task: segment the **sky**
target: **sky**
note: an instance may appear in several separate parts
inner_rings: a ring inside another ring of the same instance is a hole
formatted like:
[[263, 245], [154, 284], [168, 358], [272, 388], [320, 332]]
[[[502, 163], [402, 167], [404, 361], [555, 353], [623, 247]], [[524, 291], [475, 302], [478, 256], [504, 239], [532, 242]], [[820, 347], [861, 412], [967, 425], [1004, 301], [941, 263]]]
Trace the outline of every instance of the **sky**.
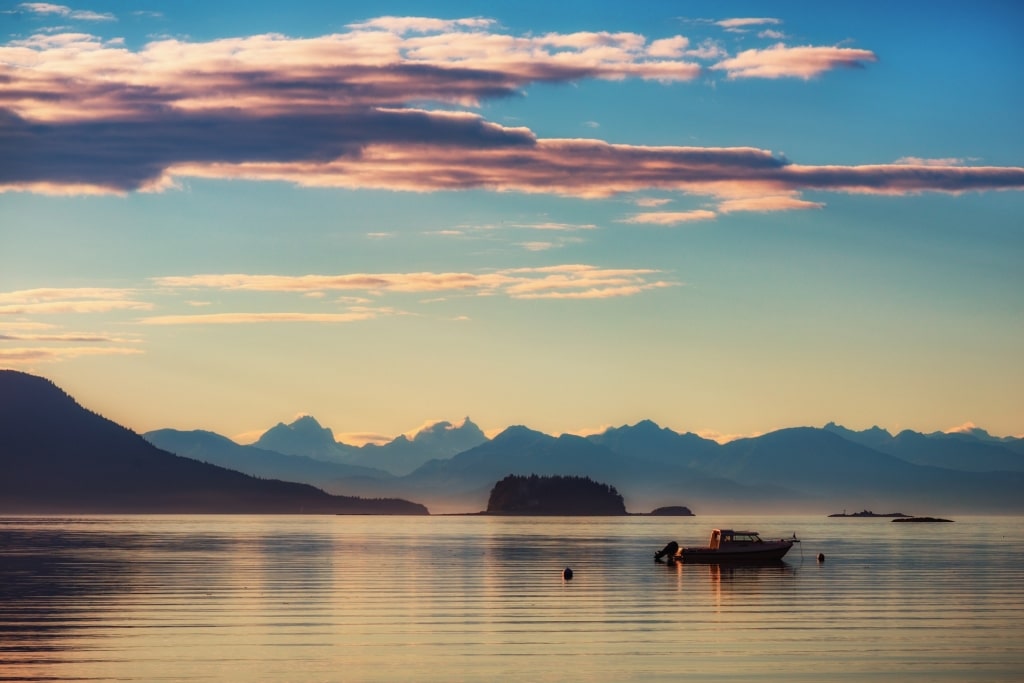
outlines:
[[722, 440], [833, 421], [853, 429], [947, 431], [975, 424], [995, 435], [1024, 435], [1024, 39], [1024, 5], [1012, 2], [853, 3], [787, 2], [305, 2], [86, 2], [78, 4], [0, 2], [0, 366], [46, 376], [92, 410], [139, 432], [162, 428], [210, 430], [246, 443], [279, 422], [311, 414], [348, 444], [385, 440], [433, 421], [471, 419], [489, 433], [521, 424], [551, 434], [591, 432], [644, 420]]

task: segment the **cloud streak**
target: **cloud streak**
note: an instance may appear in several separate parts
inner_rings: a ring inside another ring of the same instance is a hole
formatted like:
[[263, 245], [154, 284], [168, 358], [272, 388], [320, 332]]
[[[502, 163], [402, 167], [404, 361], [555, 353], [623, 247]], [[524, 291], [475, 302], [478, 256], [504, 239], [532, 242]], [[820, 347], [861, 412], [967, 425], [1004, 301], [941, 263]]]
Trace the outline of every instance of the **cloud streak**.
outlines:
[[140, 324], [157, 326], [166, 325], [220, 325], [282, 323], [347, 323], [372, 319], [393, 312], [371, 309], [339, 313], [264, 312], [260, 313], [219, 313], [207, 314], [154, 316], [138, 320]]
[[92, 343], [129, 343], [133, 340], [102, 335], [73, 333], [49, 334], [10, 334], [0, 333], [0, 341], [18, 341], [51, 342]]
[[116, 21], [116, 17], [109, 13], [101, 13], [85, 10], [74, 10], [67, 6], [51, 3], [33, 2], [17, 4], [17, 9], [26, 13], [42, 16], [54, 16], [62, 18], [85, 21]]
[[0, 316], [27, 315], [42, 315], [79, 313], [83, 314], [108, 312], [120, 310], [147, 310], [153, 308], [152, 304], [132, 298], [137, 294], [134, 290], [103, 288], [38, 288], [0, 293]]
[[[533, 268], [518, 268], [482, 273], [463, 272], [363, 273], [332, 275], [300, 275], [207, 274], [153, 278], [156, 287], [168, 290], [214, 289], [224, 291], [275, 292], [307, 294], [311, 292], [364, 292], [379, 296], [385, 294], [434, 294], [443, 293], [482, 296], [504, 295], [513, 298], [527, 299], [548, 298], [609, 298], [633, 295], [646, 290], [672, 286], [678, 283], [660, 278], [660, 271], [648, 269], [613, 269], [581, 264], [568, 264]], [[184, 316], [197, 320], [221, 321], [211, 315]], [[177, 322], [176, 317], [171, 317], [168, 322]], [[149, 317], [147, 324], [157, 324]]]
[[486, 189], [501, 192], [517, 192], [599, 198], [625, 193], [661, 190], [728, 198], [789, 194], [811, 189], [851, 193], [899, 194], [1024, 189], [1024, 168], [898, 164], [813, 166], [795, 164], [766, 150], [744, 148], [658, 147], [610, 144], [599, 140], [541, 140], [532, 145], [485, 149], [450, 149], [427, 145], [367, 146], [357, 159], [346, 158], [320, 164], [260, 163], [190, 165], [177, 167], [174, 172], [196, 177], [283, 181], [311, 187], [369, 188], [411, 191]]
[[137, 348], [113, 347], [22, 347], [18, 348], [0, 348], [0, 363], [18, 365], [45, 362], [56, 362], [85, 356], [124, 355], [138, 355], [145, 352]]
[[751, 17], [747, 18], [733, 18], [721, 20], [714, 23], [727, 31], [734, 32], [744, 32], [750, 27], [756, 26], [777, 25], [782, 23], [778, 18], [767, 18], [763, 17], [759, 18]]
[[706, 210], [692, 210], [679, 212], [644, 212], [635, 214], [621, 221], [625, 223], [669, 226], [698, 221], [712, 220], [718, 216], [714, 211]]

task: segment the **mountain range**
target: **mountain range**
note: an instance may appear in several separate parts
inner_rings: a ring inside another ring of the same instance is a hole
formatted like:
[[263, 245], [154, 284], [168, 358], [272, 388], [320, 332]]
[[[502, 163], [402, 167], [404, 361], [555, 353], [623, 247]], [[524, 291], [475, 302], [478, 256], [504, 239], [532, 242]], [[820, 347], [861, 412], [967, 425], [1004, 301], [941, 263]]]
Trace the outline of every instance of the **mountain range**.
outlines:
[[1008, 513], [1024, 512], [1024, 439], [994, 437], [979, 429], [963, 433], [919, 433], [906, 430], [895, 435], [878, 427], [858, 432], [830, 423], [821, 428], [797, 427], [721, 444], [690, 433], [678, 433], [647, 420], [584, 437], [565, 434], [555, 437], [521, 426], [511, 426], [490, 440], [467, 418], [459, 427], [443, 421], [409, 438], [402, 436], [383, 446], [354, 446], [340, 443], [312, 417], [306, 416], [289, 425], [279, 424], [249, 447], [206, 432], [155, 431], [144, 436], [166, 450], [264, 476], [288, 477], [347, 495], [396, 496], [425, 503], [434, 511], [481, 511], [493, 484], [509, 474], [587, 476], [616, 486], [633, 512], [669, 505], [685, 505], [697, 512], [755, 510], [834, 512], [843, 509], [916, 509], [920, 511]]
[[893, 509], [913, 514], [1024, 513], [1024, 439], [994, 437], [979, 429], [960, 433], [887, 432], [879, 427], [857, 432], [832, 423], [819, 427], [796, 427], [720, 444], [691, 433], [679, 433], [646, 420], [586, 437], [566, 434], [555, 436], [513, 425], [490, 439], [467, 417], [460, 425], [442, 422], [382, 445], [355, 446], [341, 443], [311, 416], [270, 428], [255, 444], [243, 445], [211, 432], [162, 429], [141, 436], [83, 408], [48, 380], [14, 371], [0, 371], [0, 512], [302, 512], [403, 513], [464, 512], [483, 511], [493, 485], [508, 475], [586, 476], [617, 488], [631, 513], [684, 504], [698, 515], [756, 512], [835, 512], [845, 509]]

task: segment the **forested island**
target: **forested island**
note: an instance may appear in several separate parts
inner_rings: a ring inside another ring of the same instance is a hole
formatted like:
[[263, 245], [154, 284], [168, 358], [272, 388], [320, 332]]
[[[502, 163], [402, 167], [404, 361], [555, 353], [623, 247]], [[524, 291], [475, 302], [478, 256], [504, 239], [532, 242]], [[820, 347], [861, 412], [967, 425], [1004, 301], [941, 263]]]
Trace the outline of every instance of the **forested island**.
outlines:
[[486, 514], [505, 515], [565, 515], [588, 516], [627, 515], [623, 498], [613, 486], [593, 481], [589, 477], [569, 476], [540, 476], [533, 474], [528, 476], [510, 475], [495, 484], [490, 494]]
[[873, 511], [864, 509], [864, 511], [847, 514], [846, 512], [830, 514], [829, 517], [834, 518], [843, 518], [847, 517], [860, 518], [877, 518], [881, 517], [892, 518], [904, 518], [912, 516], [900, 512], [886, 513], [874, 513]]

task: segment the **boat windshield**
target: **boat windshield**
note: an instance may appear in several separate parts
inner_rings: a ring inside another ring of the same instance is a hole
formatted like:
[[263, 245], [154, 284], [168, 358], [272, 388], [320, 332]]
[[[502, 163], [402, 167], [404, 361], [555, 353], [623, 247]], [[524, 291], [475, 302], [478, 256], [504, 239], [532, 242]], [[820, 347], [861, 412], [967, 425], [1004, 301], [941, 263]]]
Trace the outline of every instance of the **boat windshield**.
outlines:
[[724, 539], [735, 543], [752, 543], [761, 542], [759, 535], [755, 532], [734, 532], [731, 536], [731, 538]]

